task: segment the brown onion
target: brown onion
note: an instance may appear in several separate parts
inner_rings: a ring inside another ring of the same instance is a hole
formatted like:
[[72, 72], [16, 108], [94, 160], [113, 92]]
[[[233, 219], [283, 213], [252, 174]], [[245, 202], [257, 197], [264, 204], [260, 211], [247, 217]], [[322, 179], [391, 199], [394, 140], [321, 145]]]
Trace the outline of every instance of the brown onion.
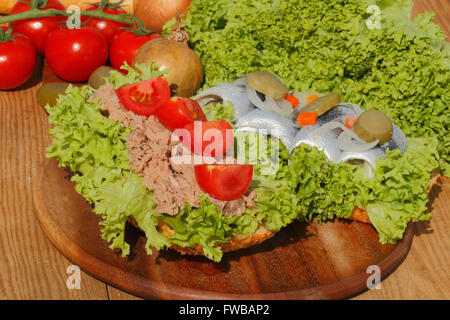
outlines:
[[135, 0], [134, 9], [134, 14], [144, 22], [146, 28], [156, 32], [161, 32], [165, 23], [169, 21], [173, 18], [177, 16], [177, 13], [186, 14], [190, 5], [193, 0]]
[[174, 40], [162, 39], [154, 39], [144, 44], [137, 52], [133, 61], [133, 66], [137, 64], [156, 62], [160, 70], [168, 69], [168, 74], [164, 75], [168, 81], [171, 88], [171, 92], [173, 96], [190, 97], [194, 95], [199, 88], [203, 80], [203, 68], [200, 60], [196, 53], [189, 48], [186, 43]]

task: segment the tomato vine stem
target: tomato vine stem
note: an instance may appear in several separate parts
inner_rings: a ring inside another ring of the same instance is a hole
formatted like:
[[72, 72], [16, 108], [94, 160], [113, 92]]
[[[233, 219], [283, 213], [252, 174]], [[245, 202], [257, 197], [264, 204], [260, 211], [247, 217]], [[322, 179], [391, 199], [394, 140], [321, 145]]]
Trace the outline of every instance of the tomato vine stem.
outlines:
[[[58, 16], [63, 16], [70, 17], [73, 13], [64, 10], [52, 9], [44, 10], [40, 10], [36, 8], [31, 8], [30, 10], [23, 12], [6, 16], [0, 17], [0, 24], [13, 22], [21, 20], [40, 18]], [[121, 23], [130, 24], [135, 26], [140, 29], [144, 29], [144, 23], [139, 18], [134, 15], [130, 14], [122, 14], [116, 15], [110, 14], [103, 12], [100, 7], [99, 9], [92, 11], [80, 11], [80, 16], [84, 16], [115, 21]]]

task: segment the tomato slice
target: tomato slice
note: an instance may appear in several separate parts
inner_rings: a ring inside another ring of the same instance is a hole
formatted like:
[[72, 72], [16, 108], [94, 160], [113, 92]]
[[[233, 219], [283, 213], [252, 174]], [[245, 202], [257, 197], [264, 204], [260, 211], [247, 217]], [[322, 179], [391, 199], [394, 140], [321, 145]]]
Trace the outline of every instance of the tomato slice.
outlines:
[[153, 115], [159, 107], [170, 99], [170, 88], [168, 82], [162, 77], [146, 80], [122, 87], [116, 90], [119, 99], [124, 106], [124, 107], [133, 112], [140, 115], [147, 116]]
[[164, 126], [173, 131], [173, 130], [183, 128], [187, 125], [196, 121], [207, 121], [206, 117], [197, 101], [191, 99], [180, 97], [174, 97], [166, 102], [156, 111], [156, 115], [159, 120]]
[[226, 120], [218, 120], [214, 121], [195, 121], [187, 125], [182, 129], [178, 129], [175, 131], [184, 145], [188, 148], [190, 148], [193, 153], [210, 157], [220, 156], [227, 153], [227, 152], [233, 145], [234, 137], [231, 125]]
[[247, 191], [251, 183], [253, 175], [253, 165], [226, 164], [204, 165], [196, 165], [194, 168], [197, 182], [201, 189], [206, 193], [217, 199], [226, 201], [238, 199], [240, 197]]

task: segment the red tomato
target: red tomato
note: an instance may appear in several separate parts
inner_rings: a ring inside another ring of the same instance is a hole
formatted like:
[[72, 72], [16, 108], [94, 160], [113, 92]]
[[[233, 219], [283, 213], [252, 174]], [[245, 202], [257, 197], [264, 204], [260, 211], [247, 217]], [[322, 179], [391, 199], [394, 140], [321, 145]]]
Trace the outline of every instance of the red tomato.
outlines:
[[190, 148], [193, 153], [212, 157], [224, 155], [233, 146], [234, 138], [231, 125], [226, 120], [217, 120], [215, 121], [208, 121], [204, 122], [200, 121], [195, 121], [185, 126], [185, 128], [177, 130], [176, 132], [184, 145], [188, 148]]
[[[96, 28], [104, 35], [107, 40], [109, 44], [111, 44], [116, 34], [120, 32], [119, 28], [127, 27], [131, 27], [131, 25], [105, 19], [101, 19], [90, 17], [83, 16], [81, 20], [85, 22], [85, 26], [90, 26]], [[117, 8], [104, 8], [102, 11], [106, 13], [114, 15], [124, 14], [127, 12], [123, 9], [119, 7]], [[98, 6], [93, 5], [85, 9], [85, 11], [94, 11], [98, 9]]]
[[140, 115], [147, 116], [153, 115], [159, 107], [170, 99], [170, 88], [168, 82], [162, 77], [146, 80], [122, 87], [116, 90], [117, 95], [124, 107], [133, 112]]
[[97, 29], [90, 27], [83, 27], [79, 29], [68, 29], [64, 28], [53, 32], [49, 37], [46, 45], [45, 54], [48, 64], [58, 77], [68, 81], [86, 81], [94, 70], [106, 63], [108, 56], [108, 44], [106, 40]]
[[[27, 81], [33, 73], [36, 63], [36, 51], [31, 40], [26, 37], [21, 35], [17, 35], [13, 39], [6, 42], [0, 42], [0, 89], [11, 89], [19, 86]], [[1, 28], [5, 31], [6, 31], [6, 28]]]
[[110, 51], [110, 60], [112, 67], [125, 73], [128, 71], [120, 70], [120, 67], [126, 62], [131, 66], [134, 57], [138, 49], [145, 43], [151, 40], [158, 38], [162, 38], [162, 36], [156, 33], [148, 35], [137, 35], [130, 31], [124, 30], [116, 35], [113, 40], [111, 44]]
[[251, 183], [253, 175], [253, 165], [243, 165], [233, 164], [229, 165], [225, 164], [217, 164], [215, 165], [196, 165], [194, 168], [197, 182], [201, 189], [206, 193], [217, 199], [226, 201], [238, 199], [240, 197], [247, 191]]
[[[67, 17], [59, 16], [52, 17], [29, 19], [18, 21], [12, 23], [15, 33], [28, 36], [33, 43], [39, 55], [43, 55], [45, 50], [45, 44], [50, 33], [57, 29], [61, 22], [65, 21]], [[23, 2], [31, 3], [31, 0], [17, 1], [12, 9], [11, 14], [16, 14], [30, 10], [31, 7]], [[57, 0], [48, 0], [46, 8], [41, 8], [38, 10], [45, 10], [52, 9], [65, 10], [64, 6]]]
[[156, 110], [156, 115], [160, 122], [169, 129], [172, 130], [183, 128], [188, 124], [192, 123], [197, 120], [203, 121], [207, 121], [206, 117], [197, 101], [191, 99], [180, 97], [175, 97], [165, 102], [161, 107]]

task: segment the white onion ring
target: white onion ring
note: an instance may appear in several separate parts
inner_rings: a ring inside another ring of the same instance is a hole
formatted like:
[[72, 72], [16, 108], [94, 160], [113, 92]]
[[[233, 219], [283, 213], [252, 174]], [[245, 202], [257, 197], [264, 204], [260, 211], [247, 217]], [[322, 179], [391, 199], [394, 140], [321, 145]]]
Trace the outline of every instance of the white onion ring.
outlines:
[[364, 142], [362, 143], [354, 143], [352, 137], [344, 131], [338, 136], [337, 143], [338, 147], [342, 150], [344, 151], [351, 152], [364, 152], [369, 150], [373, 148], [378, 145], [379, 141], [379, 140], [369, 143]]
[[250, 101], [257, 107], [265, 112], [274, 113], [278, 114], [278, 107], [273, 99], [269, 100], [267, 96], [265, 101], [263, 102], [258, 96], [256, 90], [247, 85], [246, 88], [246, 93]]
[[284, 99], [277, 101], [276, 102], [281, 112], [279, 114], [286, 118], [292, 119], [296, 117], [295, 109], [293, 107], [292, 109], [292, 104], [288, 101]]
[[[342, 131], [337, 138], [338, 147], [342, 150], [350, 152], [362, 152], [367, 151], [373, 148], [378, 145], [379, 141], [377, 140], [373, 142], [369, 143], [361, 140], [356, 134], [356, 133], [346, 127], [341, 123], [337, 121], [331, 121], [314, 130], [309, 134], [311, 137], [324, 135], [327, 132], [338, 128], [342, 130]], [[359, 143], [355, 143], [351, 140], [355, 140]]]
[[247, 85], [246, 88], [246, 93], [251, 103], [255, 105], [258, 108], [265, 112], [279, 115], [285, 118], [291, 119], [294, 115], [295, 117], [294, 110], [290, 103], [286, 100], [275, 101], [272, 97], [265, 96], [265, 101], [262, 101], [258, 95], [256, 90]]
[[238, 79], [233, 82], [233, 85], [236, 86], [246, 86], [247, 84], [246, 78], [244, 77], [242, 77]]

